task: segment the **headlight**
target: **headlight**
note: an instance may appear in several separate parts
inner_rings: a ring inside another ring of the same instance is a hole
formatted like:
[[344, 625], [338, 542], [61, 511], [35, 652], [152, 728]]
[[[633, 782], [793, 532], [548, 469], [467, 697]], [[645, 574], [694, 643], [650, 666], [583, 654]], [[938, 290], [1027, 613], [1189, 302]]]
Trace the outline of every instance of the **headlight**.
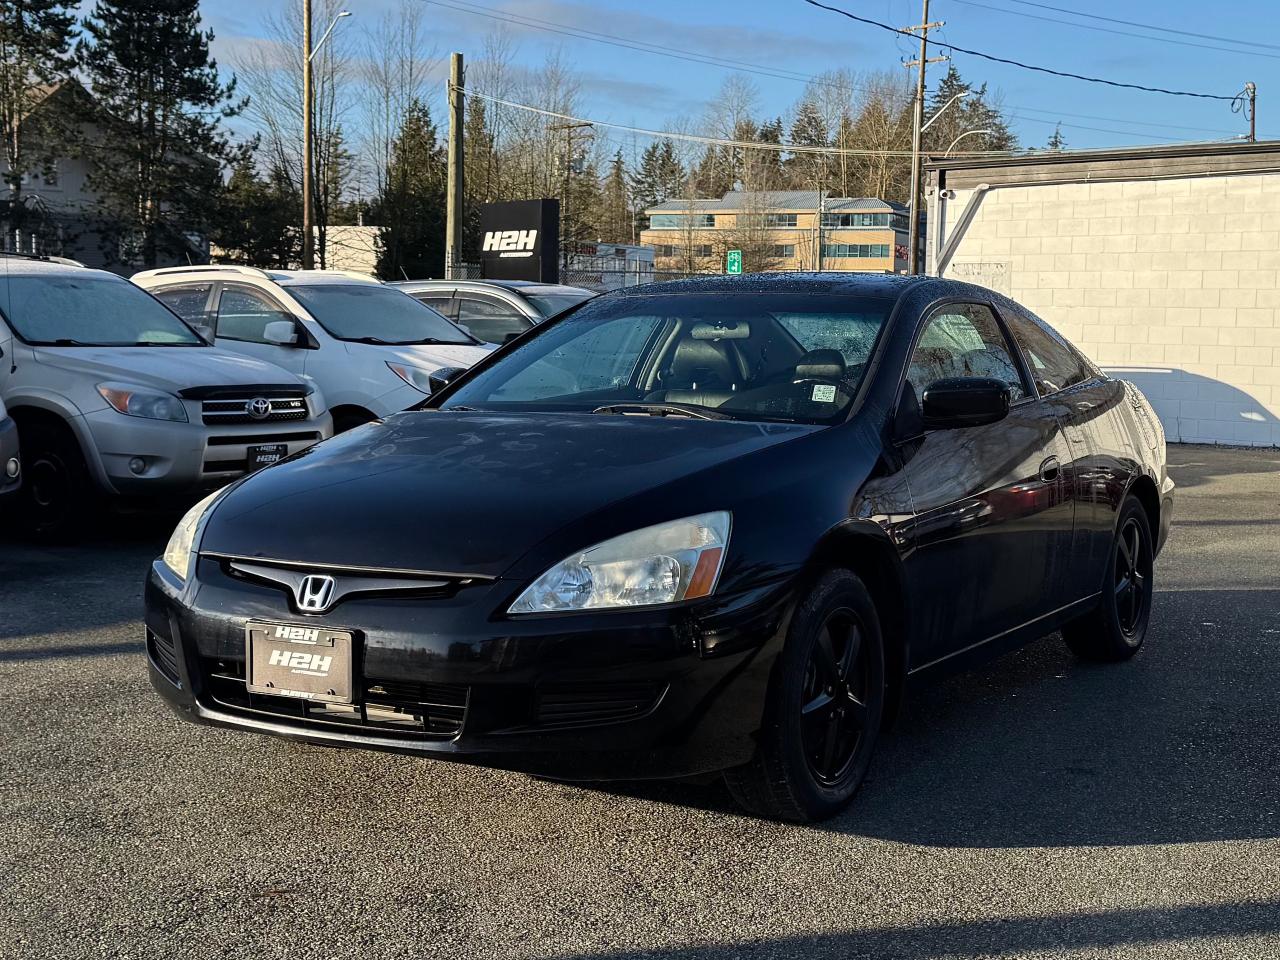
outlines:
[[391, 362], [386, 362], [387, 367], [407, 384], [426, 394], [431, 394], [430, 377], [431, 371], [410, 365]]
[[130, 416], [152, 419], [184, 422], [188, 421], [185, 406], [179, 398], [170, 394], [124, 384], [103, 383], [97, 386], [98, 391], [108, 404], [120, 413]]
[[223, 491], [219, 490], [205, 497], [187, 511], [178, 524], [170, 538], [163, 554], [163, 562], [180, 578], [185, 581], [189, 577], [192, 553], [200, 523], [204, 515], [213, 502]]
[[723, 510], [656, 525], [616, 537], [563, 560], [534, 581], [508, 609], [514, 614], [645, 606], [669, 603], [710, 595], [716, 587], [730, 532], [730, 514]]

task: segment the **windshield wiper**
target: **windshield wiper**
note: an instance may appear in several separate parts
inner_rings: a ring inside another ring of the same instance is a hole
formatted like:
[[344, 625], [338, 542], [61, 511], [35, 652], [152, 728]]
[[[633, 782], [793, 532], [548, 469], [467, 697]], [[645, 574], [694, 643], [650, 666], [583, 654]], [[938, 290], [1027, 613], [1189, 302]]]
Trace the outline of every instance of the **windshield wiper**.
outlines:
[[348, 342], [352, 342], [377, 345], [401, 345], [401, 342], [394, 342], [373, 336], [360, 336], [362, 337], [343, 338]]
[[199, 344], [193, 342], [140, 340], [141, 341], [135, 341], [134, 346], [147, 347], [179, 347], [198, 346]]
[[730, 419], [727, 415], [713, 409], [692, 404], [656, 402], [628, 402], [604, 405], [594, 409], [592, 413], [623, 414], [644, 414], [654, 416], [680, 416], [701, 419]]

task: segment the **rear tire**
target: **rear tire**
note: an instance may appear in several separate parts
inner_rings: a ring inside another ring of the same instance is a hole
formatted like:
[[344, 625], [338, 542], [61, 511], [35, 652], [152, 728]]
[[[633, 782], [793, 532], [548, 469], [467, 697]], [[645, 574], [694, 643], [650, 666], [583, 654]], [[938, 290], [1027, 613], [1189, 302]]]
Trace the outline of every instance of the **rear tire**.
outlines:
[[100, 504], [100, 497], [94, 485], [78, 443], [68, 428], [59, 423], [39, 421], [22, 424], [19, 429], [20, 454], [23, 467], [22, 506], [18, 521], [27, 534], [37, 539], [59, 541], [73, 539], [84, 533], [89, 522], [95, 515]]
[[1063, 638], [1071, 650], [1082, 659], [1101, 662], [1121, 662], [1135, 655], [1144, 642], [1152, 606], [1154, 544], [1146, 511], [1136, 498], [1130, 497], [1122, 504], [1099, 603], [1094, 610], [1066, 624], [1062, 630]]
[[849, 570], [834, 570], [823, 575], [796, 611], [771, 682], [759, 742], [751, 762], [724, 772], [729, 790], [737, 802], [748, 811], [762, 817], [803, 823], [830, 818], [848, 805], [866, 774], [881, 726], [885, 699], [885, 662], [882, 636], [874, 602], [862, 581]]
[[339, 434], [363, 425], [377, 419], [374, 414], [360, 408], [348, 407], [333, 413], [334, 434]]

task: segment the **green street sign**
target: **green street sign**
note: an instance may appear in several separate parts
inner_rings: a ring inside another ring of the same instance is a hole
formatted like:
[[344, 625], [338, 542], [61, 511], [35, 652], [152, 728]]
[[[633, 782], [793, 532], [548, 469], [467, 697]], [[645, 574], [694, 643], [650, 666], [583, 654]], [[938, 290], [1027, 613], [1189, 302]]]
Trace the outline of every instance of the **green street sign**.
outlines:
[[727, 254], [726, 273], [731, 274], [741, 274], [743, 271], [742, 254], [742, 250], [729, 250]]

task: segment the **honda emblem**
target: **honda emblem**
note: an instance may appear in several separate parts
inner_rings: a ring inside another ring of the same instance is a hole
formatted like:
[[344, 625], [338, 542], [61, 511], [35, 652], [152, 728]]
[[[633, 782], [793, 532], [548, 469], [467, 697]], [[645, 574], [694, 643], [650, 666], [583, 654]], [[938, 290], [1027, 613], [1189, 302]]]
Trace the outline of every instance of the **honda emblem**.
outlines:
[[333, 599], [335, 588], [335, 581], [333, 577], [326, 575], [307, 575], [299, 584], [296, 589], [296, 599], [298, 607], [301, 611], [316, 613], [326, 611]]

